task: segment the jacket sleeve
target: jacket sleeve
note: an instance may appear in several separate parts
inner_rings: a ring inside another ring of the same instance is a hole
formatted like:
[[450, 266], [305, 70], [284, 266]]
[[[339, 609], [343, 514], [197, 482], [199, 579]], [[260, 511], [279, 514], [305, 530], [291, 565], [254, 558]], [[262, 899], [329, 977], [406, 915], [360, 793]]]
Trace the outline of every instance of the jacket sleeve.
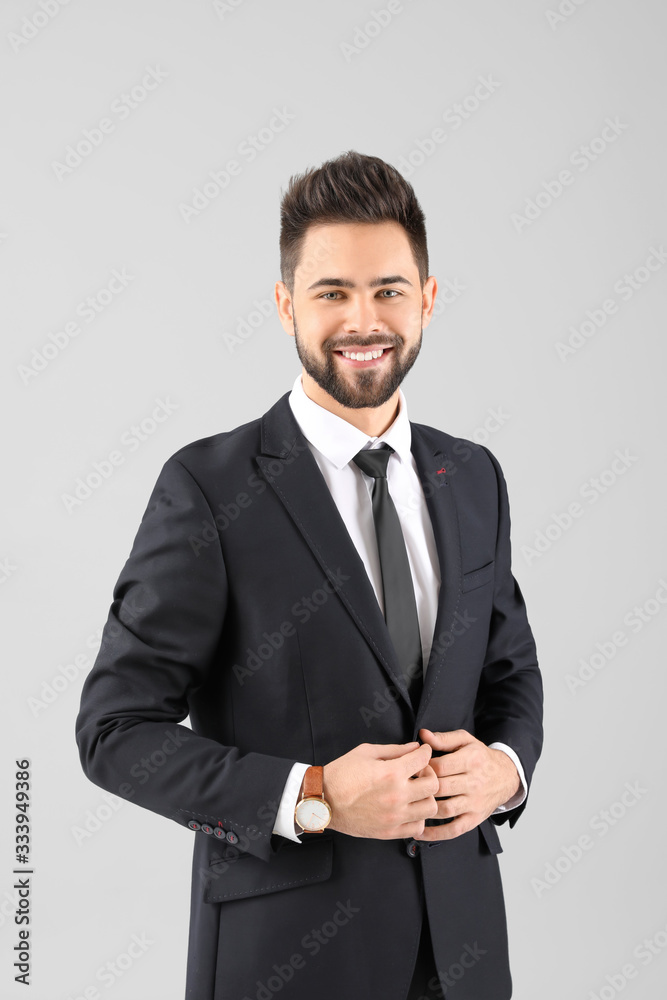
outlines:
[[92, 783], [181, 824], [220, 826], [238, 836], [238, 847], [266, 861], [277, 851], [277, 836], [272, 836], [278, 804], [295, 760], [251, 752], [243, 754], [236, 748], [196, 734], [180, 722], [189, 715], [189, 697], [203, 682], [223, 635], [228, 586], [221, 545], [200, 546], [190, 544], [203, 521], [213, 521], [210, 508], [197, 482], [181, 462], [172, 456], [163, 466], [149, 500], [129, 556], [119, 576], [96, 660], [84, 683], [76, 726], [76, 738], [83, 770]]
[[[507, 487], [500, 465], [488, 448], [483, 447], [491, 461], [497, 478], [499, 511], [495, 558], [494, 597], [487, 649], [477, 696], [475, 712], [475, 736], [485, 743], [501, 742], [511, 747], [520, 759], [526, 779], [528, 794], [534, 769], [541, 752], [543, 739], [543, 688], [534, 639], [527, 617], [524, 599], [511, 567], [510, 517]], [[492, 814], [489, 818], [498, 825], [508, 821], [513, 827], [527, 804], [528, 795], [519, 806], [504, 813]]]

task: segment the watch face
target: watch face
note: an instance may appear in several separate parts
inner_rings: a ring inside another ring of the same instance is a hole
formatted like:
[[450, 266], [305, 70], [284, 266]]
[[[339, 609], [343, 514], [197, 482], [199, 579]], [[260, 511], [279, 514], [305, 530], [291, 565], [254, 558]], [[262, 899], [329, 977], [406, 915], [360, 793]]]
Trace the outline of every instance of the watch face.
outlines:
[[308, 798], [303, 800], [297, 805], [296, 812], [297, 821], [301, 825], [303, 829], [315, 831], [320, 830], [327, 825], [330, 820], [330, 811], [328, 805], [320, 799]]

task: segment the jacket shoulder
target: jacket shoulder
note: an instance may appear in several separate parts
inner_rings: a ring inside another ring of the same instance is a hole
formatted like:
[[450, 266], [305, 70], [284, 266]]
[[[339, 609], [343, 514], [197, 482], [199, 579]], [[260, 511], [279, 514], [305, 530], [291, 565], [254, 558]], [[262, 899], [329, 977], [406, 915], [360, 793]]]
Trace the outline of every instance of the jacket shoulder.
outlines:
[[221, 465], [229, 466], [230, 461], [241, 455], [246, 455], [259, 451], [261, 416], [232, 429], [197, 439], [183, 445], [166, 459], [165, 465], [180, 464], [198, 480], [200, 472], [204, 474], [209, 470], [219, 469]]
[[449, 459], [451, 471], [467, 468], [471, 474], [480, 475], [497, 474], [501, 472], [500, 465], [495, 455], [485, 446], [466, 438], [457, 436], [431, 426], [411, 421], [412, 430], [418, 434], [428, 447], [440, 450]]
[[497, 505], [507, 490], [505, 479], [499, 461], [488, 447], [466, 438], [457, 436], [423, 424], [413, 424], [413, 430], [429, 450], [442, 452], [447, 475], [446, 479], [451, 485], [457, 497], [461, 510], [476, 508], [479, 503]]

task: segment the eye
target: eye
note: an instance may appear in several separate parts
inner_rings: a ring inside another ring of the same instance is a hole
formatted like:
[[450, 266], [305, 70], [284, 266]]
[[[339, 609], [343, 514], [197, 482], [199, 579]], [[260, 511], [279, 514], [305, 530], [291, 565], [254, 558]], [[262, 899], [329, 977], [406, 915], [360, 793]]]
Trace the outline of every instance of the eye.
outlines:
[[[388, 291], [392, 297], [399, 296], [403, 293], [393, 289], [384, 289], [378, 294], [383, 294]], [[339, 292], [330, 291], [321, 295], [320, 298], [325, 299], [329, 296], [336, 296], [342, 294]], [[332, 299], [328, 299], [328, 301], [335, 301]]]

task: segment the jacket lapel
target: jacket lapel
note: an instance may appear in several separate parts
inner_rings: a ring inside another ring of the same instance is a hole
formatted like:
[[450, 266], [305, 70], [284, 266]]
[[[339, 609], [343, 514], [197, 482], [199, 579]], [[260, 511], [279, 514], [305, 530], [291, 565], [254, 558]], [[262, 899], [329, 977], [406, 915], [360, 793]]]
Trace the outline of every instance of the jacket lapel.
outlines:
[[[353, 543], [322, 475], [289, 405], [286, 392], [264, 415], [261, 422], [261, 453], [255, 458], [259, 469], [283, 505], [326, 575], [338, 580], [336, 591], [350, 615], [411, 712], [412, 707], [389, 633], [364, 565]], [[412, 448], [432, 522], [441, 571], [441, 585], [434, 637], [439, 637], [452, 621], [460, 592], [460, 555], [456, 511], [447, 475], [437, 473], [447, 461], [446, 456], [429, 441], [422, 425], [412, 424]], [[443, 643], [436, 643], [431, 651], [417, 717], [421, 717], [432, 696], [444, 659]]]
[[444, 666], [452, 628], [460, 599], [462, 575], [461, 551], [458, 518], [451, 482], [450, 470], [455, 468], [448, 453], [441, 450], [433, 440], [428, 428], [411, 422], [411, 449], [414, 457], [432, 525], [439, 562], [441, 581], [436, 619], [429, 658], [426, 667], [424, 686], [417, 713], [415, 732], [421, 727], [425, 709], [431, 702]]

